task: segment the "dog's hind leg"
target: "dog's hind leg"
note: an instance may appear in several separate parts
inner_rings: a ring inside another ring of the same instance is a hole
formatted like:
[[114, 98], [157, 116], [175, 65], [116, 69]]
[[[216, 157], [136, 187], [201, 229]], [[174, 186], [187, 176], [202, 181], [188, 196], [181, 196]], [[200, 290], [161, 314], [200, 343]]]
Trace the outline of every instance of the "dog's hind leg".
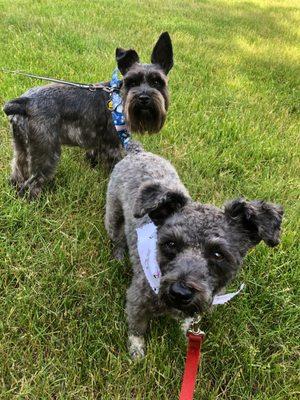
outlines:
[[21, 197], [28, 190], [30, 199], [37, 198], [41, 193], [43, 185], [54, 177], [56, 167], [59, 161], [61, 152], [61, 145], [59, 139], [58, 130], [52, 129], [50, 133], [49, 130], [39, 126], [38, 129], [30, 131], [29, 140], [29, 154], [30, 176], [20, 189], [19, 194]]
[[28, 152], [28, 122], [26, 117], [20, 116], [11, 116], [11, 124], [13, 139], [13, 151], [12, 170], [10, 180], [11, 184], [15, 186], [18, 190], [29, 177]]
[[112, 144], [108, 145], [104, 144], [99, 145], [99, 147], [86, 151], [85, 157], [88, 162], [93, 169], [100, 163], [109, 171], [111, 171], [117, 162], [118, 162], [123, 158], [123, 154], [122, 149], [119, 143], [116, 145]]
[[124, 154], [121, 143], [114, 128], [108, 127], [107, 131], [101, 136], [101, 141], [98, 145], [98, 158], [101, 162], [104, 167], [110, 172], [118, 161], [119, 162], [124, 156]]
[[103, 161], [106, 168], [110, 170], [112, 170], [115, 165], [122, 159], [124, 155], [122, 149], [123, 148], [120, 145], [116, 146], [106, 146], [100, 156]]
[[86, 151], [85, 157], [86, 159], [89, 163], [91, 167], [91, 168], [95, 168], [98, 165], [99, 161], [99, 153], [97, 149], [93, 149]]
[[114, 245], [114, 250], [113, 254], [115, 258], [119, 261], [123, 259], [126, 253], [127, 249], [127, 245], [124, 227], [124, 217], [123, 212], [120, 201], [114, 196], [112, 192], [108, 189], [106, 205], [105, 224], [106, 229]]

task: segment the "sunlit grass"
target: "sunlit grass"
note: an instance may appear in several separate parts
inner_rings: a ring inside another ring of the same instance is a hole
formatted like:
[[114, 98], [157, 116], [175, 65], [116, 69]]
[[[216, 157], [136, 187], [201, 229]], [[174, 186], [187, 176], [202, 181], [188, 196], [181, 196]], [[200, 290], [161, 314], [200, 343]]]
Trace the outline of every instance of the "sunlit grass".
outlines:
[[[117, 46], [136, 48], [144, 61], [149, 61], [152, 46], [161, 32], [168, 29], [174, 42], [175, 64], [170, 74], [171, 105], [166, 125], [159, 135], [141, 138], [146, 148], [171, 160], [194, 198], [221, 206], [226, 200], [240, 196], [263, 199], [283, 204], [286, 212], [281, 246], [273, 250], [261, 245], [247, 257], [241, 274], [233, 286], [246, 282], [246, 292], [228, 305], [217, 309], [203, 320], [203, 329], [207, 332], [201, 373], [195, 399], [236, 399], [281, 400], [297, 398], [299, 362], [299, 246], [297, 240], [299, 225], [299, 105], [299, 9], [295, 1], [159, 1], [15, 1], [1, 0], [0, 5], [0, 66], [82, 82], [95, 82], [108, 79], [115, 65], [114, 52]], [[110, 245], [103, 222], [107, 176], [101, 169], [91, 170], [85, 162], [82, 149], [64, 149], [54, 188], [46, 192], [39, 202], [30, 203], [17, 199], [7, 180], [10, 168], [11, 150], [8, 122], [3, 113], [0, 117], [0, 286], [0, 399], [177, 399], [185, 356], [185, 343], [175, 322], [164, 319], [153, 322], [147, 340], [147, 357], [138, 364], [131, 363], [126, 350], [125, 292], [130, 280], [130, 265], [117, 263], [112, 259]], [[19, 95], [29, 87], [41, 83], [24, 78], [0, 73], [0, 103]]]

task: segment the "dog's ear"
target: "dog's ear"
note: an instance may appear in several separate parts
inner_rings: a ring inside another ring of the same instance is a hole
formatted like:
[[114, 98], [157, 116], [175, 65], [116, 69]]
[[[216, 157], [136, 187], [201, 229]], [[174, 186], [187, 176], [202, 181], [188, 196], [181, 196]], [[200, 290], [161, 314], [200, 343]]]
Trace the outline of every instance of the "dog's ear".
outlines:
[[152, 64], [158, 64], [164, 71], [166, 75], [170, 71], [173, 66], [173, 51], [171, 39], [168, 33], [169, 32], [165, 32], [160, 35], [160, 36], [152, 51], [151, 60]]
[[187, 203], [188, 199], [186, 195], [179, 191], [169, 189], [156, 182], [152, 182], [143, 184], [139, 191], [134, 207], [134, 218], [140, 218], [147, 214], [155, 225], [161, 225], [167, 217], [179, 210]]
[[247, 237], [251, 244], [250, 247], [256, 245], [262, 240], [269, 246], [273, 247], [279, 244], [280, 240], [280, 231], [283, 213], [283, 209], [281, 206], [261, 201], [251, 201], [249, 202], [241, 198], [230, 202], [225, 205], [225, 214], [229, 219], [231, 223], [238, 224], [242, 231]]
[[136, 51], [132, 49], [126, 50], [121, 48], [117, 48], [116, 51], [116, 60], [118, 67], [118, 68], [122, 75], [125, 75], [127, 71], [131, 68], [132, 65], [139, 62], [139, 57]]

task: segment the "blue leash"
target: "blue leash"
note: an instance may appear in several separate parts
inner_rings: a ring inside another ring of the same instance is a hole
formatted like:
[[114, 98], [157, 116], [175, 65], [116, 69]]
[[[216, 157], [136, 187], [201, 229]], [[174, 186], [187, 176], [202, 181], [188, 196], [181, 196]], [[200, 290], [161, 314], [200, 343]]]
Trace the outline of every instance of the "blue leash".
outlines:
[[131, 134], [128, 130], [123, 112], [122, 98], [119, 91], [122, 81], [118, 77], [118, 73], [119, 71], [117, 67], [113, 72], [112, 77], [110, 83], [110, 87], [117, 90], [112, 90], [110, 93], [110, 97], [111, 99], [108, 104], [108, 108], [111, 110], [112, 114], [113, 123], [117, 131], [119, 138], [124, 149], [126, 150], [130, 142]]

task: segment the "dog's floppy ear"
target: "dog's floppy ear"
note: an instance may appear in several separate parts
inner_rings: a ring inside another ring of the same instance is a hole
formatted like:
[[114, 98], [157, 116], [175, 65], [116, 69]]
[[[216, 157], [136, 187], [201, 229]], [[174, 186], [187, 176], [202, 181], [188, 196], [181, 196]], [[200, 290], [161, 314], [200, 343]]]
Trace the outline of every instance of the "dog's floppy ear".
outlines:
[[140, 218], [147, 214], [155, 225], [161, 225], [165, 220], [168, 217], [175, 212], [179, 210], [187, 203], [188, 199], [186, 195], [179, 191], [169, 189], [163, 186], [158, 182], [144, 183], [139, 191], [134, 207], [134, 218]]
[[261, 201], [251, 201], [249, 202], [241, 198], [240, 199], [234, 200], [225, 205], [225, 215], [229, 218], [231, 223], [239, 224], [243, 232], [246, 233], [252, 245], [257, 245], [262, 239], [268, 246], [273, 247], [279, 244], [280, 240], [280, 231], [283, 213], [283, 209], [281, 206]]
[[160, 35], [160, 36], [152, 51], [151, 60], [152, 64], [158, 64], [164, 71], [166, 75], [170, 71], [173, 66], [173, 51], [171, 39], [168, 33], [169, 32], [165, 32]]
[[139, 57], [136, 51], [132, 49], [126, 50], [121, 48], [117, 48], [116, 51], [116, 59], [119, 71], [120, 71], [122, 75], [125, 75], [126, 73], [131, 67], [134, 63], [138, 63], [139, 61]]

